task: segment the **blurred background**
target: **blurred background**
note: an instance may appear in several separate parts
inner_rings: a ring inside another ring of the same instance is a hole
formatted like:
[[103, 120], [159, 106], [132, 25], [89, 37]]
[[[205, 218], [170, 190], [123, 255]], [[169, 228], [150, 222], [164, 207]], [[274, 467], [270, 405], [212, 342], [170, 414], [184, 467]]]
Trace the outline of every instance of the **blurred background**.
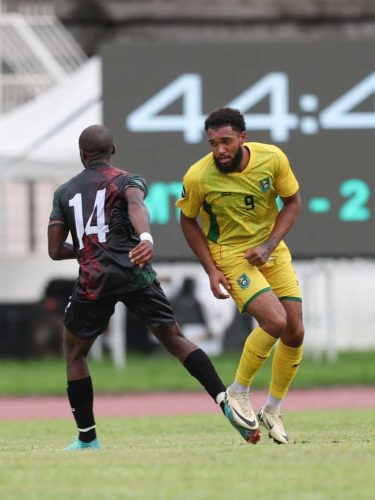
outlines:
[[[207, 279], [182, 238], [174, 203], [180, 194], [182, 176], [190, 165], [209, 151], [203, 132], [204, 117], [214, 108], [225, 105], [239, 108], [245, 114], [249, 140], [276, 144], [286, 152], [302, 187], [303, 213], [287, 240], [293, 253], [303, 291], [307, 354], [316, 361], [335, 360], [341, 352], [375, 352], [375, 232], [374, 228], [375, 78], [375, 3], [370, 0], [194, 0], [64, 0], [38, 1], [2, 0], [0, 8], [0, 358], [21, 359], [61, 356], [62, 316], [78, 270], [75, 261], [53, 262], [48, 258], [46, 232], [55, 187], [80, 171], [78, 136], [86, 126], [101, 122], [112, 130], [118, 150], [114, 165], [146, 177], [150, 191], [147, 200], [156, 248], [155, 268], [186, 335], [215, 357], [226, 351], [239, 352], [251, 326], [251, 319], [237, 314], [233, 301], [217, 301], [211, 294]], [[160, 349], [143, 325], [119, 306], [107, 333], [94, 347], [92, 357], [99, 360], [106, 352], [117, 367], [124, 367], [128, 353], [154, 354]]]

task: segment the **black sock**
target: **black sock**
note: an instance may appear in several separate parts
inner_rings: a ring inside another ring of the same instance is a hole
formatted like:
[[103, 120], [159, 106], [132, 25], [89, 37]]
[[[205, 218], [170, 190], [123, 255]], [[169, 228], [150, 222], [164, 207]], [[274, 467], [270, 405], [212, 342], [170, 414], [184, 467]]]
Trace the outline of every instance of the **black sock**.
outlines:
[[190, 374], [198, 380], [204, 387], [208, 393], [215, 401], [218, 394], [225, 391], [226, 389], [211, 361], [203, 350], [199, 349], [196, 349], [188, 355], [183, 364]]
[[73, 415], [75, 419], [79, 432], [79, 439], [84, 442], [89, 442], [96, 438], [95, 423], [93, 412], [93, 387], [91, 377], [72, 381], [68, 381], [67, 392]]

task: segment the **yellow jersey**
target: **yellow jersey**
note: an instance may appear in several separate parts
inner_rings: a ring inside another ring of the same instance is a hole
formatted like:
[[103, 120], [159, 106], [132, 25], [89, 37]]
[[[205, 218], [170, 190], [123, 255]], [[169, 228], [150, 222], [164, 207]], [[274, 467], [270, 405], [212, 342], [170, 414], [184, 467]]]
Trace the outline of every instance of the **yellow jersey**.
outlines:
[[245, 143], [250, 152], [249, 162], [242, 172], [221, 173], [216, 167], [213, 154], [210, 153], [191, 166], [183, 178], [183, 194], [176, 204], [186, 217], [195, 218], [200, 216], [202, 229], [208, 241], [221, 245], [253, 247], [265, 241], [272, 230], [278, 211], [277, 197], [289, 197], [296, 193], [299, 188], [298, 182], [290, 166], [287, 156], [277, 146], [253, 142]]

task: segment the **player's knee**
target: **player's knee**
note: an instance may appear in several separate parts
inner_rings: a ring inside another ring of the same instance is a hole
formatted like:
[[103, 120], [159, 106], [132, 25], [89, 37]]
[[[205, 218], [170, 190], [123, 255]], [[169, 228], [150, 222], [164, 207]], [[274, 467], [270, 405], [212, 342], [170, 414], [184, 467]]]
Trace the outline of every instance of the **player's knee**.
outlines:
[[281, 310], [280, 311], [269, 316], [262, 321], [259, 322], [259, 326], [269, 334], [274, 337], [279, 338], [283, 333], [286, 328], [287, 324], [287, 317], [285, 312]]
[[302, 323], [300, 323], [296, 329], [294, 336], [300, 343], [301, 344], [303, 343], [304, 335], [305, 332], [304, 327]]
[[86, 348], [83, 348], [78, 342], [73, 344], [71, 343], [64, 342], [63, 345], [63, 349], [64, 355], [67, 365], [78, 362], [83, 359], [86, 358], [87, 354], [88, 353]]
[[304, 334], [304, 327], [302, 322], [299, 322], [293, 325], [288, 325], [283, 335], [283, 340], [286, 344], [287, 345], [291, 347], [298, 347], [302, 345], [303, 344]]

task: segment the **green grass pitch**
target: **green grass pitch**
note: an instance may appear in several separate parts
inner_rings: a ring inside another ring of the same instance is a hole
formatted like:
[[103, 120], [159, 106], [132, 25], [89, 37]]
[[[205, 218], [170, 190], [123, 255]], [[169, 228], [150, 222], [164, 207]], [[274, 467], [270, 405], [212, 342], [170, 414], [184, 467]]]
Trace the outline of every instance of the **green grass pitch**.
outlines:
[[347, 499], [373, 499], [375, 489], [375, 420], [373, 411], [346, 410], [325, 412], [289, 412], [284, 419], [292, 442], [286, 446], [278, 446], [269, 439], [264, 430], [262, 441], [256, 446], [246, 444], [221, 414], [168, 417], [150, 417], [119, 419], [98, 419], [98, 432], [103, 445], [102, 450], [70, 453], [62, 451], [74, 433], [73, 421], [0, 422], [0, 495], [3, 500], [16, 499], [164, 499], [169, 500], [220, 499], [300, 499], [304, 500]]

